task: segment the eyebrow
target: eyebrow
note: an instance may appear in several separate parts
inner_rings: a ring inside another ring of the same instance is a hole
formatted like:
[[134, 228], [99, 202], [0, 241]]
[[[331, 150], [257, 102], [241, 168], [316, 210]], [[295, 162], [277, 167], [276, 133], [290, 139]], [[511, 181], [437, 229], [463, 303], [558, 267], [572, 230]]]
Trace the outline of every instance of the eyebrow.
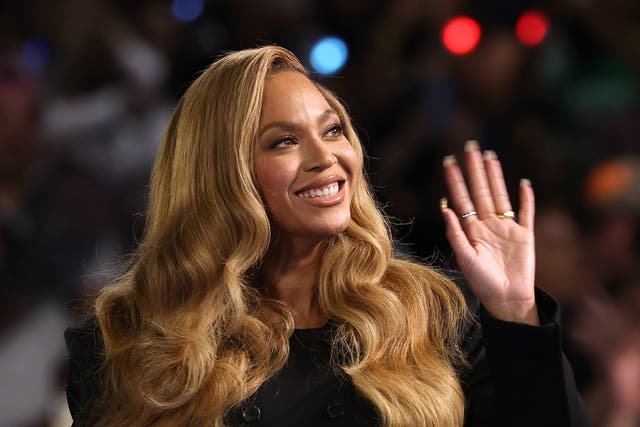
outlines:
[[[297, 127], [294, 123], [287, 121], [275, 121], [277, 122], [272, 122], [260, 129], [259, 134], [259, 138], [266, 132], [271, 129], [276, 128], [280, 128], [292, 131], [297, 129]], [[340, 116], [334, 109], [328, 109], [322, 113], [316, 120], [316, 122], [320, 123], [328, 117], [333, 115]]]

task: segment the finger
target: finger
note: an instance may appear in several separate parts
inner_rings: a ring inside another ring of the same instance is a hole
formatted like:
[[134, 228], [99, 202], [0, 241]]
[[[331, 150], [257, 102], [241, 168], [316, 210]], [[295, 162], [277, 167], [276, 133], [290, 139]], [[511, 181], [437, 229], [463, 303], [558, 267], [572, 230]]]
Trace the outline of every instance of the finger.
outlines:
[[447, 207], [447, 198], [442, 198], [440, 201], [440, 207], [446, 226], [446, 236], [455, 254], [457, 260], [459, 264], [463, 264], [473, 256], [474, 250], [469, 241], [462, 227], [459, 219], [456, 213], [451, 209]]
[[443, 160], [444, 172], [445, 180], [455, 212], [456, 212], [461, 216], [470, 215], [461, 219], [463, 219], [463, 223], [466, 224], [477, 220], [477, 216], [468, 214], [475, 212], [475, 208], [471, 199], [461, 170], [454, 156], [446, 156]]
[[520, 182], [520, 200], [519, 223], [524, 227], [532, 231], [534, 228], [535, 206], [535, 198], [533, 189], [531, 183], [528, 179], [524, 178]]
[[466, 163], [471, 189], [472, 198], [480, 219], [484, 219], [495, 214], [495, 209], [490, 186], [488, 181], [483, 159], [477, 141], [466, 141], [465, 150]]
[[497, 158], [495, 152], [491, 150], [486, 150], [483, 154], [484, 163], [494, 203], [496, 209], [496, 213], [502, 213], [512, 211], [512, 207], [506, 186], [500, 161]]

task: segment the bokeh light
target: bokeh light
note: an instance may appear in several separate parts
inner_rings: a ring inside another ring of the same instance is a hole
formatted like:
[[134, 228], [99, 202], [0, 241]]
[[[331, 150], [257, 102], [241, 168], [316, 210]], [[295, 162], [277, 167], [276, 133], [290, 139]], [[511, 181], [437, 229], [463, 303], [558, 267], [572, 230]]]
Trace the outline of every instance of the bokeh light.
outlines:
[[31, 72], [38, 72], [46, 65], [49, 60], [51, 53], [51, 49], [49, 43], [42, 39], [38, 38], [32, 38], [23, 43], [20, 53], [20, 63], [22, 68]]
[[202, 13], [204, 9], [204, 0], [172, 0], [172, 11], [174, 15], [179, 21], [186, 22], [191, 22], [197, 19]]
[[464, 55], [473, 51], [479, 43], [481, 36], [481, 27], [475, 20], [467, 16], [457, 16], [446, 22], [442, 32], [442, 42], [447, 50], [456, 55]]
[[543, 41], [549, 29], [549, 21], [547, 17], [543, 12], [536, 10], [529, 10], [521, 15], [516, 24], [516, 36], [521, 43], [527, 46], [533, 46], [537, 45]]
[[310, 62], [313, 69], [320, 74], [333, 74], [343, 67], [348, 57], [348, 49], [346, 43], [341, 39], [337, 37], [326, 37], [317, 42], [312, 49], [310, 55]]
[[594, 204], [602, 204], [619, 198], [626, 192], [631, 191], [631, 186], [634, 180], [633, 170], [629, 162], [617, 159], [602, 163], [593, 168], [587, 177], [585, 187], [587, 199]]

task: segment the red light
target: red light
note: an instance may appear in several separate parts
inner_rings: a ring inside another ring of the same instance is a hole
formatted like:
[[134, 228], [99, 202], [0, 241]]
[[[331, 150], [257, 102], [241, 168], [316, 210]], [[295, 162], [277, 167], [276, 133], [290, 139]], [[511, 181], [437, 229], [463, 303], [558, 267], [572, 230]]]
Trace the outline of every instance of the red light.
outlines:
[[516, 24], [516, 36], [520, 42], [527, 46], [534, 46], [542, 42], [548, 32], [549, 24], [548, 18], [543, 12], [535, 10], [529, 10], [521, 15]]
[[481, 30], [480, 26], [476, 21], [469, 17], [463, 16], [453, 18], [446, 23], [442, 32], [442, 41], [445, 47], [452, 53], [458, 55], [464, 55], [469, 53], [475, 49], [481, 37]]

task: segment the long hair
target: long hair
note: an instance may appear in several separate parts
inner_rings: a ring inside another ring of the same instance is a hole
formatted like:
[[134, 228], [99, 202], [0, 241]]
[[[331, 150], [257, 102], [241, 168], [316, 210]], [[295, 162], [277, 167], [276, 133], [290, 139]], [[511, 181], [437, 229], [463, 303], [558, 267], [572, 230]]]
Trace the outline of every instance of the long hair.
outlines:
[[[224, 412], [254, 394], [263, 383], [282, 368], [287, 359], [294, 322], [289, 306], [264, 296], [253, 283], [253, 276], [270, 244], [270, 224], [257, 183], [254, 160], [264, 84], [269, 75], [283, 69], [308, 74], [293, 53], [279, 47], [269, 46], [230, 54], [213, 63], [186, 91], [169, 124], [152, 173], [146, 230], [128, 271], [118, 282], [103, 289], [95, 307], [105, 346], [105, 386], [98, 425], [224, 425]], [[384, 426], [451, 426], [463, 424], [464, 398], [454, 367], [461, 359], [458, 343], [459, 327], [465, 312], [464, 300], [454, 283], [430, 268], [393, 255], [389, 227], [375, 202], [362, 167], [354, 175], [350, 225], [326, 243], [318, 273], [318, 297], [322, 309], [337, 323], [333, 345], [335, 365], [349, 375], [358, 391], [374, 405]], [[363, 162], [363, 150], [344, 107], [330, 91], [317, 85], [331, 106], [339, 113], [346, 135]]]

